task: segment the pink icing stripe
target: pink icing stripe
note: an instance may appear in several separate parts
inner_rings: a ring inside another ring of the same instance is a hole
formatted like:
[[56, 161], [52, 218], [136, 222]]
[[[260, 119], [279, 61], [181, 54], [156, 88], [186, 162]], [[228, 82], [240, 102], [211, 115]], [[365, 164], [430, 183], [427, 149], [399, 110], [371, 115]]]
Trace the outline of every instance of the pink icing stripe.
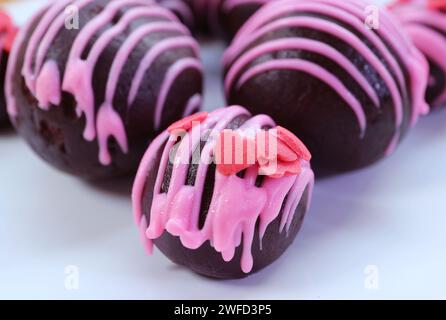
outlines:
[[[410, 35], [414, 41], [416, 46], [419, 47], [426, 56], [435, 63], [443, 70], [444, 74], [446, 74], [446, 60], [445, 56], [446, 50], [446, 41], [445, 37], [432, 29], [427, 28], [421, 25], [407, 25], [406, 30]], [[445, 87], [434, 103], [435, 104], [439, 104], [446, 101], [446, 87]]]
[[356, 50], [363, 55], [366, 60], [373, 66], [386, 84], [391, 94], [395, 110], [395, 121], [398, 128], [402, 124], [403, 116], [403, 109], [401, 97], [395, 81], [389, 72], [373, 52], [359, 39], [352, 33], [345, 29], [334, 23], [310, 17], [291, 17], [289, 18], [283, 18], [269, 24], [243, 39], [243, 43], [233, 44], [231, 52], [239, 52], [244, 48], [251, 44], [262, 36], [277, 29], [292, 27], [307, 27], [328, 33], [348, 43]]
[[111, 156], [108, 147], [108, 141], [109, 137], [114, 137], [118, 143], [121, 149], [124, 153], [128, 153], [128, 147], [127, 138], [124, 125], [120, 115], [116, 112], [111, 103], [105, 102], [100, 108], [98, 112], [96, 125], [98, 132], [99, 158], [99, 162], [105, 166], [111, 164]]
[[366, 128], [366, 117], [363, 109], [360, 103], [343, 84], [339, 79], [325, 69], [311, 62], [299, 59], [281, 59], [279, 60], [273, 60], [256, 65], [242, 75], [237, 85], [239, 88], [252, 78], [262, 73], [281, 69], [282, 70], [289, 70], [302, 71], [308, 73], [324, 82], [328, 85], [343, 98], [348, 105], [350, 105], [358, 120], [362, 138], [364, 136]]
[[49, 110], [51, 104], [55, 105], [59, 105], [61, 101], [60, 78], [60, 74], [56, 61], [48, 60], [44, 65], [36, 81], [36, 97], [39, 102], [39, 105], [45, 110]]
[[[444, 66], [444, 59], [438, 59], [438, 55], [443, 49], [441, 48], [446, 41], [443, 35], [437, 35], [437, 31], [427, 29], [431, 28], [442, 31], [446, 33], [446, 13], [438, 11], [429, 10], [425, 7], [425, 3], [415, 4], [410, 3], [395, 7], [393, 11], [404, 25], [409, 36], [411, 32], [410, 28], [422, 28], [427, 32], [434, 32], [432, 41], [427, 41], [418, 33], [422, 32], [415, 31], [415, 33], [412, 37], [417, 47], [429, 58], [436, 62], [446, 75], [446, 69]], [[446, 102], [446, 92], [444, 91], [434, 100], [433, 105], [440, 105]], [[428, 34], [426, 37], [431, 38]]]
[[401, 137], [401, 133], [398, 130], [392, 139], [385, 152], [385, 155], [389, 156], [389, 155], [393, 154], [397, 147]]
[[353, 77], [372, 100], [376, 106], [380, 105], [379, 97], [377, 95], [373, 87], [369, 84], [367, 80], [356, 68], [349, 60], [338, 51], [322, 42], [303, 38], [299, 38], [297, 39], [280, 39], [267, 42], [256, 47], [248, 51], [236, 60], [227, 73], [225, 80], [225, 91], [227, 96], [228, 96], [236, 76], [239, 74], [244, 67], [256, 59], [265, 54], [281, 50], [305, 50], [315, 52], [331, 59], [342, 67]]
[[147, 220], [145, 216], [143, 216], [139, 227], [140, 235], [140, 239], [143, 244], [147, 254], [150, 255], [153, 253], [153, 246], [151, 240], [150, 240], [147, 238], [145, 233], [148, 227], [148, 225]]
[[[25, 82], [29, 90], [33, 93], [35, 92], [35, 82], [36, 76], [33, 72], [32, 67], [32, 59], [40, 44], [42, 39], [43, 38], [53, 22], [66, 6], [70, 4], [73, 0], [61, 0], [54, 4], [46, 11], [33, 32], [33, 33], [28, 42], [23, 64], [22, 75], [24, 76]], [[84, 0], [77, 3], [78, 5], [84, 4], [91, 0]]]
[[446, 31], [446, 14], [434, 11], [422, 10], [416, 7], [411, 7], [406, 9], [396, 10], [396, 12], [399, 16], [400, 20], [404, 23], [420, 23], [442, 30]]
[[183, 114], [183, 117], [185, 117], [194, 113], [201, 109], [202, 102], [202, 98], [201, 94], [194, 94], [189, 100], [186, 106], [185, 110]]
[[160, 128], [162, 112], [170, 89], [175, 82], [178, 76], [182, 73], [188, 69], [193, 69], [197, 70], [201, 72], [202, 68], [201, 62], [195, 58], [185, 58], [176, 62], [171, 66], [166, 74], [162, 84], [156, 104], [154, 122], [156, 131]]
[[[290, 198], [296, 200], [292, 201], [288, 201], [284, 209], [284, 216], [281, 222], [279, 231], [282, 232], [284, 228], [288, 235], [291, 226], [294, 215], [293, 214], [297, 208], [304, 193], [307, 186], [308, 186], [308, 198], [312, 200], [312, 196], [314, 185], [314, 175], [310, 168], [308, 163], [302, 163], [303, 167], [308, 166], [301, 174], [301, 178], [293, 187], [290, 192]], [[310, 206], [310, 200], [307, 204], [306, 210], [308, 210]]]
[[[304, 190], [308, 187], [311, 193], [314, 177], [308, 163], [303, 163], [303, 170], [300, 175], [274, 179], [265, 176], [265, 183], [260, 187], [255, 187], [256, 167], [248, 168], [244, 179], [235, 176], [224, 176], [216, 171], [214, 193], [204, 227], [199, 230], [198, 223], [201, 200], [203, 193], [209, 161], [212, 156], [215, 140], [209, 138], [202, 152], [195, 185], [190, 187], [183, 184], [188, 170], [188, 164], [174, 165], [168, 194], [160, 194], [162, 182], [170, 151], [176, 139], [170, 139], [164, 149], [155, 187], [150, 217], [150, 222], [143, 240], [148, 252], [152, 250], [152, 239], [156, 239], [166, 231], [179, 238], [186, 248], [194, 249], [199, 247], [208, 240], [216, 251], [220, 253], [225, 261], [232, 261], [237, 246], [242, 245], [241, 269], [246, 273], [252, 271], [253, 263], [251, 248], [257, 221], [261, 221], [263, 230], [280, 215], [281, 205], [287, 194], [288, 198], [286, 206], [291, 211], [302, 198]], [[223, 110], [218, 110], [210, 114], [202, 125], [194, 127], [191, 132], [184, 137], [177, 151], [176, 160], [188, 160], [198, 144], [204, 131], [211, 127], [218, 131], [223, 130], [233, 118], [248, 112], [240, 107], [230, 107]], [[154, 162], [155, 156], [169, 138], [166, 132], [155, 140], [148, 150], [138, 171], [132, 194], [134, 213], [137, 224], [143, 231], [146, 224], [142, 214], [142, 198], [148, 172], [159, 165]], [[267, 116], [258, 116], [249, 120], [241, 127], [245, 128], [258, 128], [268, 125], [274, 126], [274, 122]], [[280, 222], [291, 220], [295, 212], [284, 212]], [[240, 202], [240, 194], [244, 194], [244, 201]]]
[[13, 91], [13, 86], [14, 68], [18, 62], [18, 57], [19, 49], [23, 43], [24, 39], [30, 28], [37, 18], [40, 17], [47, 8], [46, 5], [39, 10], [31, 17], [27, 23], [19, 32], [14, 42], [9, 56], [9, 60], [7, 69], [5, 77], [5, 94], [7, 109], [9, 115], [12, 122], [16, 122], [17, 112], [17, 106]]
[[190, 48], [197, 57], [199, 54], [199, 49], [197, 44], [195, 40], [190, 37], [174, 37], [163, 40], [153, 46], [145, 55], [141, 61], [139, 66], [132, 81], [131, 86], [130, 92], [128, 98], [128, 106], [131, 106], [134, 102], [141, 84], [147, 71], [158, 57], [163, 53], [170, 50], [181, 48]]

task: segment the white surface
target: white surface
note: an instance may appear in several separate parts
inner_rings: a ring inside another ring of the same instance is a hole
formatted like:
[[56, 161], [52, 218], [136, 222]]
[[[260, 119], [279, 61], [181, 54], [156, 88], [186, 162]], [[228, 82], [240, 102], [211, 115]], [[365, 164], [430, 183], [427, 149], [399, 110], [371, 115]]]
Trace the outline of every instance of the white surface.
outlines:
[[[23, 141], [12, 133], [0, 132], [0, 298], [61, 298], [65, 299], [96, 298], [150, 299], [157, 298], [187, 299], [203, 298], [207, 299], [344, 298], [446, 298], [446, 168], [446, 110], [422, 119], [393, 156], [368, 169], [317, 183], [311, 210], [297, 239], [284, 257], [265, 270], [244, 280], [230, 281], [216, 281], [205, 279], [171, 263], [158, 252], [151, 258], [146, 256], [139, 240], [133, 221], [129, 196], [130, 182], [123, 182], [114, 187], [95, 186], [55, 171], [35, 156]], [[221, 106], [218, 58], [222, 48], [218, 45], [207, 45], [204, 54], [208, 72], [207, 105]], [[79, 269], [79, 290], [67, 290], [66, 283], [71, 277], [64, 272], [72, 264]], [[378, 271], [378, 289], [367, 285], [369, 265], [372, 271]]]

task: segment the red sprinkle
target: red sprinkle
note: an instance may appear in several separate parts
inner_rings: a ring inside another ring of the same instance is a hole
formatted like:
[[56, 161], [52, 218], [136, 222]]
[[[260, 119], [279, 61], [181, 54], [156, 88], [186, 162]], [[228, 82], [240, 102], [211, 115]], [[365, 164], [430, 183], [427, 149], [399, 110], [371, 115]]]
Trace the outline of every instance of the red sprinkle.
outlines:
[[446, 0], [428, 0], [428, 7], [432, 9], [446, 9]]
[[312, 157], [311, 154], [307, 148], [300, 139], [297, 138], [293, 133], [286, 129], [280, 126], [277, 126], [277, 133], [278, 139], [285, 143], [285, 144], [301, 158], [307, 161], [310, 161]]
[[207, 119], [209, 113], [205, 112], [200, 112], [195, 114], [194, 114], [180, 120], [174, 123], [170, 126], [168, 127], [167, 132], [172, 133], [179, 130], [189, 131], [195, 124], [200, 123]]
[[301, 165], [299, 161], [289, 162], [284, 162], [280, 161], [277, 163], [277, 167], [275, 172], [271, 174], [267, 174], [272, 178], [281, 178], [285, 176], [289, 176], [296, 175], [300, 174], [302, 170]]
[[8, 52], [11, 50], [13, 43], [18, 31], [18, 28], [13, 24], [12, 20], [8, 14], [3, 11], [0, 11], [0, 33], [6, 35], [3, 35], [3, 50], [7, 51]]
[[297, 161], [298, 159], [298, 155], [292, 150], [283, 142], [280, 140], [278, 140], [277, 146], [278, 160], [289, 162]]

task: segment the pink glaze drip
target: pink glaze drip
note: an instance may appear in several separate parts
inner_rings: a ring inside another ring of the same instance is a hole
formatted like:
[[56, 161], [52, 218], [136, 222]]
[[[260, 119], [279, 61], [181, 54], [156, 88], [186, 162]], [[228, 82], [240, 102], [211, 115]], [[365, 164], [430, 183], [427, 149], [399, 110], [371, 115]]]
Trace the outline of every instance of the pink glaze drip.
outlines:
[[[203, 149], [194, 186], [186, 186], [184, 182], [189, 167], [184, 160], [190, 159], [193, 150], [198, 146], [205, 131], [212, 128], [220, 133], [235, 118], [241, 115], [249, 116], [248, 112], [240, 107], [230, 107], [212, 112], [200, 126], [195, 126], [184, 137], [179, 146], [168, 192], [167, 194], [160, 193], [163, 176], [169, 160], [170, 151], [177, 139], [169, 139], [169, 134], [165, 132], [155, 139], [144, 156], [134, 184], [132, 196], [135, 220], [140, 228], [141, 235], [147, 251], [152, 253], [153, 241], [166, 232], [178, 237], [186, 248], [197, 249], [208, 240], [216, 251], [220, 253], [225, 261], [231, 261], [238, 246], [242, 245], [241, 269], [247, 274], [252, 270], [253, 260], [251, 249], [257, 221], [259, 221], [259, 231], [261, 239], [269, 225], [279, 216], [283, 202], [288, 194], [281, 221], [280, 232], [289, 229], [294, 213], [308, 186], [310, 196], [315, 178], [308, 162], [301, 160], [303, 171], [298, 175], [276, 179], [266, 176], [261, 187], [254, 186], [259, 169], [255, 166], [248, 168], [243, 179], [235, 175], [225, 176], [216, 171], [214, 191], [208, 214], [203, 228], [199, 230], [198, 223], [202, 194], [204, 190], [207, 171], [212, 158], [216, 140], [212, 138], [207, 141]], [[158, 170], [149, 223], [143, 215], [142, 201], [147, 175], [150, 170]], [[245, 122], [238, 130], [251, 129], [260, 129], [266, 126], [275, 127], [274, 123], [269, 117], [260, 115], [252, 118]], [[156, 155], [162, 151], [161, 164], [155, 163]], [[243, 193], [243, 201], [239, 200]]]
[[[427, 1], [408, 1], [395, 6], [393, 10], [404, 26], [406, 31], [417, 47], [429, 60], [434, 62], [442, 71], [446, 77], [446, 61], [445, 57], [446, 51], [446, 12], [427, 8]], [[446, 104], [446, 85], [433, 102], [434, 106]], [[435, 86], [435, 83], [430, 84]]]
[[18, 34], [13, 44], [9, 57], [8, 66], [6, 71], [5, 80], [5, 94], [7, 109], [9, 115], [12, 122], [15, 123], [16, 119], [18, 113], [16, 100], [13, 91], [13, 87], [14, 69], [18, 62], [18, 51], [24, 40], [26, 33], [24, 30], [28, 30], [38, 17], [48, 8], [44, 6], [33, 15]]
[[186, 106], [186, 108], [183, 114], [183, 117], [185, 117], [191, 114], [193, 114], [199, 111], [200, 107], [202, 104], [202, 95], [200, 94], [196, 94], [190, 98]]
[[[83, 136], [89, 142], [97, 138], [99, 147], [99, 162], [104, 165], [109, 165], [112, 161], [108, 148], [109, 137], [115, 138], [124, 153], [128, 152], [127, 137], [123, 121], [113, 106], [113, 100], [117, 90], [118, 82], [131, 53], [144, 38], [153, 34], [164, 32], [173, 33], [171, 37], [154, 44], [149, 50], [137, 69], [128, 98], [129, 108], [139, 93], [144, 75], [152, 66], [157, 58], [168, 51], [183, 48], [189, 49], [196, 58], [183, 59], [171, 66], [166, 73], [158, 96], [154, 118], [158, 130], [162, 113], [170, 89], [183, 71], [190, 68], [201, 71], [201, 65], [198, 59], [199, 51], [196, 43], [191, 37], [186, 27], [182, 25], [172, 13], [146, 0], [120, 0], [110, 1], [100, 13], [85, 24], [78, 32], [72, 45], [62, 80], [62, 72], [58, 70], [56, 62], [45, 58], [54, 40], [64, 25], [65, 17], [64, 10], [67, 5], [76, 5], [80, 10], [96, 0], [62, 0], [52, 5], [44, 14], [34, 30], [26, 49], [22, 72], [27, 87], [36, 97], [41, 108], [47, 110], [51, 104], [59, 105], [62, 91], [72, 93], [77, 103], [77, 116], [85, 115], [86, 123]], [[151, 18], [156, 18], [155, 21], [145, 23], [135, 28], [118, 50], [111, 66], [103, 104], [96, 108], [92, 82], [94, 70], [100, 56], [116, 37], [122, 34], [132, 22], [139, 18]], [[110, 23], [118, 12], [127, 8], [118, 22], [101, 33], [97, 38], [85, 58], [81, 57], [95, 35]], [[9, 88], [10, 114], [17, 116], [14, 98]], [[15, 59], [17, 52], [11, 55]], [[21, 34], [26, 33], [28, 26]]]
[[[239, 88], [247, 81], [258, 74], [279, 69], [295, 69], [291, 60], [288, 65], [282, 61], [250, 66], [255, 60], [265, 54], [285, 50], [303, 50], [318, 53], [332, 60], [349, 73], [352, 77], [378, 107], [382, 104], [378, 97], [378, 89], [372, 83], [368, 83], [361, 70], [357, 69], [348, 59], [327, 44], [308, 39], [297, 39], [287, 38], [270, 40], [252, 48], [248, 49], [254, 42], [270, 32], [291, 27], [304, 27], [317, 30], [331, 35], [349, 44], [364, 57], [385, 83], [390, 93], [393, 103], [395, 114], [395, 134], [389, 143], [393, 143], [400, 134], [400, 128], [403, 122], [403, 101], [402, 94], [409, 91], [406, 86], [402, 67], [386, 45], [388, 44], [403, 62], [411, 81], [410, 91], [412, 103], [411, 125], [415, 124], [419, 115], [428, 113], [428, 107], [424, 99], [424, 94], [427, 83], [427, 62], [406, 37], [398, 30], [399, 26], [393, 22], [391, 17], [385, 10], [381, 10], [380, 15], [381, 28], [377, 30], [370, 30], [364, 27], [366, 13], [364, 9], [369, 3], [358, 0], [339, 1], [335, 0], [293, 1], [279, 0], [267, 4], [261, 9], [243, 26], [226, 52], [223, 61], [228, 71], [225, 81], [225, 90], [228, 97], [234, 87]], [[357, 117], [362, 136], [365, 134], [367, 124], [362, 106], [357, 104], [358, 100], [354, 97], [344, 98], [352, 95], [344, 85], [341, 91], [338, 81], [327, 80], [329, 76], [333, 76], [326, 70], [321, 70], [316, 73], [307, 71], [331, 86], [345, 100]], [[345, 23], [373, 44], [385, 60], [387, 65], [383, 63], [373, 51], [367, 47], [361, 39], [351, 32], [337, 24], [322, 18], [307, 16], [293, 16], [292, 13], [317, 13], [330, 16]]]
[[55, 105], [59, 105], [61, 101], [61, 95], [60, 74], [56, 61], [48, 60], [44, 65], [36, 81], [36, 91], [35, 95], [38, 101], [40, 106], [45, 110], [49, 110], [51, 104]]

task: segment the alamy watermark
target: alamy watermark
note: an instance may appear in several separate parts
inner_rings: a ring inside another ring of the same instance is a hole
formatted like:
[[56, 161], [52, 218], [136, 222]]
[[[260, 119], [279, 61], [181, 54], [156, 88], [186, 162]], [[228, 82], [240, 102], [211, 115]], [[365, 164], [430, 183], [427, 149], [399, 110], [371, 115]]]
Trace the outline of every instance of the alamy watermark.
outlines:
[[376, 5], [369, 5], [364, 8], [366, 16], [364, 23], [365, 27], [370, 30], [375, 30], [379, 29], [380, 25], [380, 7]]
[[364, 269], [364, 274], [365, 278], [364, 279], [364, 285], [365, 289], [370, 290], [380, 290], [380, 280], [379, 267], [376, 265], [367, 265]]
[[80, 288], [80, 270], [78, 266], [74, 265], [67, 265], [64, 270], [65, 277], [64, 282], [64, 286], [66, 290], [71, 291], [79, 290]]

